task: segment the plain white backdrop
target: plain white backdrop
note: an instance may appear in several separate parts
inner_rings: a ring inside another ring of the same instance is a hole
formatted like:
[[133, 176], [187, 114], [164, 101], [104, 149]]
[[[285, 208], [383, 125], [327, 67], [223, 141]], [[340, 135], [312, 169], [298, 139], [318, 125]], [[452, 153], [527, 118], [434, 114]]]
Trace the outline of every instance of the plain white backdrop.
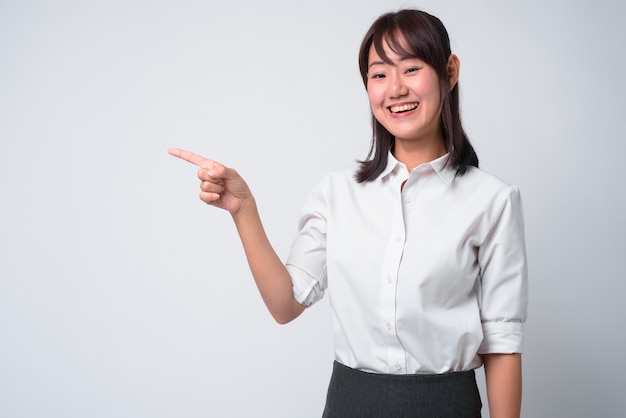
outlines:
[[275, 325], [258, 296], [229, 216], [198, 201], [195, 168], [166, 154], [167, 147], [187, 148], [237, 168], [255, 192], [268, 233], [281, 257], [286, 257], [295, 232], [300, 207], [315, 182], [327, 172], [366, 157], [370, 139], [369, 108], [356, 63], [360, 39], [378, 14], [404, 7], [418, 7], [437, 15], [446, 25], [462, 65], [460, 82], [465, 126], [476, 147], [484, 169], [520, 187], [524, 201], [532, 296], [524, 359], [524, 417], [623, 417], [625, 284], [626, 220], [624, 106], [626, 63], [626, 7], [623, 1], [437, 1], [327, 0], [139, 1], [57, 1], [1, 0], [0, 9], [0, 417], [259, 417], [312, 418], [321, 416], [333, 356], [330, 314], [324, 301], [287, 326]]

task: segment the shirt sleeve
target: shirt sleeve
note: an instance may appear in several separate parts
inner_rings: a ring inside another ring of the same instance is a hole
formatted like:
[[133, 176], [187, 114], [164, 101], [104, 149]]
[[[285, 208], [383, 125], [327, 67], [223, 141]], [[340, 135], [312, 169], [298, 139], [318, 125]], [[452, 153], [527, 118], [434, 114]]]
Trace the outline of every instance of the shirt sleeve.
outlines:
[[286, 263], [286, 267], [291, 277], [294, 296], [297, 301], [305, 306], [309, 306], [322, 299], [327, 287], [326, 259], [327, 203], [326, 188], [326, 182], [322, 181], [313, 191], [303, 207], [298, 227], [298, 232], [292, 245], [290, 253]]
[[478, 259], [481, 270], [481, 286], [480, 299], [483, 340], [479, 350], [479, 354], [496, 353], [521, 353], [523, 346], [523, 325], [527, 317], [528, 294], [527, 266], [521, 198], [519, 191], [516, 187], [510, 185], [506, 193], [501, 193], [495, 200], [490, 214], [491, 226], [478, 252]]

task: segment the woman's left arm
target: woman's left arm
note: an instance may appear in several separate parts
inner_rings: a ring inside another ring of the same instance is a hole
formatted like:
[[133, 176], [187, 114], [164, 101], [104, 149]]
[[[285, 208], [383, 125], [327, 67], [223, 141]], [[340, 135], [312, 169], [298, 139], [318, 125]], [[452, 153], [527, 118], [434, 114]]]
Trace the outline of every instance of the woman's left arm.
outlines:
[[521, 353], [514, 353], [512, 354], [486, 354], [482, 355], [484, 365], [489, 409], [491, 418], [520, 418], [522, 393], [522, 374]]

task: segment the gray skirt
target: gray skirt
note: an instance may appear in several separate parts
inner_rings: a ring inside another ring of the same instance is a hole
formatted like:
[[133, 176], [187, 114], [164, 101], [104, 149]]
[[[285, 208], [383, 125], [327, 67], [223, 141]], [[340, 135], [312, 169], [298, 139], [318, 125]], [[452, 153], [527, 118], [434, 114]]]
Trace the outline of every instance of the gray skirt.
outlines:
[[363, 372], [351, 368], [334, 361], [323, 418], [476, 418], [480, 418], [482, 405], [473, 370], [443, 374], [427, 375], [394, 375]]

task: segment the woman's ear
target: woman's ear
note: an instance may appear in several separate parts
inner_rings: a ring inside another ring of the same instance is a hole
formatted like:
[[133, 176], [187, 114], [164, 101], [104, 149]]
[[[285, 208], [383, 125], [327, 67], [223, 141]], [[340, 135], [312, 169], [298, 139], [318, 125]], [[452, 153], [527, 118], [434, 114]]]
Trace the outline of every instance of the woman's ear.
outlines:
[[459, 77], [460, 65], [460, 61], [458, 57], [454, 54], [450, 54], [448, 60], [447, 69], [449, 80], [450, 90], [452, 90], [455, 86], [458, 81]]

